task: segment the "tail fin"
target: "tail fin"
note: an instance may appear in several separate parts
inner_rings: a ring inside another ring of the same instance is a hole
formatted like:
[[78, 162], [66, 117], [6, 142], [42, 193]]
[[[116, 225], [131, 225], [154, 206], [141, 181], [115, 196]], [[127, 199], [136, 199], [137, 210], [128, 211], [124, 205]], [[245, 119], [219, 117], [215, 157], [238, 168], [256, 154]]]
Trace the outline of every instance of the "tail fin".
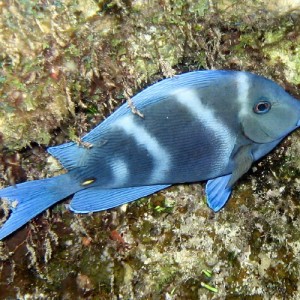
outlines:
[[71, 177], [68, 173], [56, 177], [34, 181], [30, 181], [5, 188], [5, 189], [0, 190], [0, 198], [7, 199], [11, 209], [10, 215], [8, 219], [0, 229], [0, 241], [4, 238], [22, 226], [34, 217], [52, 205], [61, 200], [74, 193], [79, 189], [77, 184], [71, 181]]

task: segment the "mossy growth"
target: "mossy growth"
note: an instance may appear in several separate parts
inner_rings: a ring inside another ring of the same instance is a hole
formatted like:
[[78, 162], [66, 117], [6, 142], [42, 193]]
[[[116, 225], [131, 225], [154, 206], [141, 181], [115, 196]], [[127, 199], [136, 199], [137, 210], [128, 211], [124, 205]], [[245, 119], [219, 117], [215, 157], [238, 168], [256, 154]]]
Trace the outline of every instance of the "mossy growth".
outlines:
[[[299, 94], [298, 56], [299, 30], [298, 1], [185, 1], [72, 1], [25, 1], [1, 2], [0, 61], [0, 155], [1, 185], [49, 176], [60, 173], [44, 152], [45, 146], [58, 144], [81, 137], [129, 97], [143, 88], [165, 77], [197, 69], [229, 69], [253, 71], [276, 80], [295, 96]], [[298, 200], [299, 192], [299, 134], [295, 133], [265, 159], [258, 163], [238, 184], [229, 203], [224, 210], [217, 214], [212, 213], [206, 206], [202, 184], [180, 185], [117, 209], [85, 216], [69, 213], [64, 202], [40, 216], [0, 244], [1, 262], [0, 298], [67, 299], [220, 299], [299, 298], [299, 250], [300, 224]], [[214, 274], [208, 283], [218, 289], [217, 294], [201, 287], [204, 268], [210, 268]]]

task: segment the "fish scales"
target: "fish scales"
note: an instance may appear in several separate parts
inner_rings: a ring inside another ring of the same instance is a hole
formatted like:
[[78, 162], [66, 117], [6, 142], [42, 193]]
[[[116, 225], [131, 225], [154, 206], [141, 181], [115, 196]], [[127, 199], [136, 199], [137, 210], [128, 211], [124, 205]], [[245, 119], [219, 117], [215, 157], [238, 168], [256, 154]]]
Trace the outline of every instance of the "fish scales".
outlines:
[[[100, 186], [102, 182], [100, 178], [109, 179], [109, 173], [99, 174], [98, 169], [111, 171], [111, 163], [117, 168], [117, 164], [113, 162], [120, 157], [127, 165], [130, 176], [128, 181], [118, 185], [118, 187], [129, 187], [133, 185], [166, 184], [174, 182], [190, 182], [208, 179], [225, 171], [230, 153], [234, 145], [234, 139], [229, 135], [224, 126], [222, 132], [210, 125], [215, 123], [211, 116], [205, 118], [206, 109], [200, 105], [197, 117], [189, 107], [182, 104], [176, 106], [176, 94], [168, 99], [155, 104], [141, 112], [146, 115], [145, 119], [133, 114], [119, 119], [103, 137], [109, 141], [99, 149], [87, 150], [89, 161], [86, 167], [91, 172], [85, 177], [92, 177], [101, 176], [97, 181]], [[199, 170], [194, 168], [194, 162], [202, 159]], [[102, 188], [116, 188], [115, 181], [113, 185], [103, 184]], [[108, 161], [103, 157], [110, 157]], [[180, 169], [180, 174], [175, 170]], [[196, 99], [199, 103], [202, 99]], [[195, 108], [195, 103], [191, 102]], [[106, 164], [105, 168], [102, 164]]]
[[145, 116], [143, 118], [133, 113], [128, 105], [124, 104], [94, 129], [82, 138], [82, 143], [78, 144], [71, 142], [49, 148], [48, 152], [60, 161], [68, 173], [55, 177], [22, 183], [0, 190], [0, 197], [8, 201], [11, 211], [9, 218], [0, 229], [0, 239], [5, 238], [38, 214], [57, 202], [73, 194], [69, 208], [74, 212], [87, 213], [112, 208], [151, 194], [174, 184], [207, 180], [205, 192], [208, 206], [216, 212], [223, 208], [230, 197], [233, 187], [241, 176], [247, 172], [253, 163], [269, 152], [288, 134], [300, 126], [300, 102], [288, 94], [279, 85], [263, 77], [248, 72], [216, 70], [190, 72], [163, 80], [147, 88], [132, 98], [133, 105]]

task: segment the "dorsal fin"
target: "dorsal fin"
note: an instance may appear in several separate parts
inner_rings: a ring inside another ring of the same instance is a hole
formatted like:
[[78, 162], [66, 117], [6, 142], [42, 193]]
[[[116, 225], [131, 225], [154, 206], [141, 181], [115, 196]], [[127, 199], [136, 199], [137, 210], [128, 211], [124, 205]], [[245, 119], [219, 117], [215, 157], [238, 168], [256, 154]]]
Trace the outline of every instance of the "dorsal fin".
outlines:
[[60, 161], [64, 168], [68, 169], [66, 170], [71, 170], [75, 168], [84, 165], [80, 163], [82, 157], [84, 157], [86, 153], [89, 149], [82, 147], [77, 144], [73, 142], [69, 142], [58, 146], [50, 147], [47, 150], [50, 154]]
[[[196, 71], [174, 76], [174, 77], [165, 79], [147, 88], [136, 95], [131, 99], [135, 107], [139, 110], [141, 110], [147, 106], [158, 102], [164, 99], [178, 89], [184, 88], [186, 89], [190, 88], [199, 89], [215, 84], [215, 81], [225, 74], [234, 74], [234, 71], [226, 71], [222, 70], [218, 71], [211, 71]], [[62, 145], [48, 148], [48, 152], [60, 161], [65, 168], [69, 170], [84, 164], [84, 159], [88, 153], [88, 149], [84, 146], [79, 145], [73, 142], [70, 142]], [[87, 134], [80, 140], [84, 143], [98, 144], [102, 136], [113, 123], [121, 117], [127, 114], [131, 114], [131, 108], [129, 108], [127, 103], [125, 103], [105, 120]]]
[[[175, 75], [174, 77], [165, 79], [156, 83], [137, 94], [131, 98], [133, 104], [136, 109], [142, 112], [143, 108], [167, 98], [178, 89], [190, 89], [188, 88], [201, 89], [216, 84], [215, 81], [227, 74], [232, 76], [235, 72], [233, 71], [226, 71], [222, 70], [218, 71], [214, 70], [207, 70], [205, 71], [198, 71], [190, 72], [179, 75]], [[127, 103], [125, 103], [106, 119], [82, 138], [82, 141], [92, 143], [98, 140], [111, 124], [121, 117], [129, 113], [132, 113]]]

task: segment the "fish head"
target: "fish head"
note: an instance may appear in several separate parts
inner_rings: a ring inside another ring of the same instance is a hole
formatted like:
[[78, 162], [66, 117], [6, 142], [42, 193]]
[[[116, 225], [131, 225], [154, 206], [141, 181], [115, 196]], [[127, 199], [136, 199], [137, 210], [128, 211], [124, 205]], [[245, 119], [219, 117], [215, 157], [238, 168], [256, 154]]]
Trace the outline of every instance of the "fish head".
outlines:
[[244, 99], [240, 109], [239, 117], [242, 127], [244, 135], [255, 143], [269, 143], [283, 138], [292, 131], [300, 126], [300, 101], [296, 99], [286, 92], [284, 89], [274, 82], [265, 78], [256, 75], [250, 74], [248, 81], [247, 99]]

